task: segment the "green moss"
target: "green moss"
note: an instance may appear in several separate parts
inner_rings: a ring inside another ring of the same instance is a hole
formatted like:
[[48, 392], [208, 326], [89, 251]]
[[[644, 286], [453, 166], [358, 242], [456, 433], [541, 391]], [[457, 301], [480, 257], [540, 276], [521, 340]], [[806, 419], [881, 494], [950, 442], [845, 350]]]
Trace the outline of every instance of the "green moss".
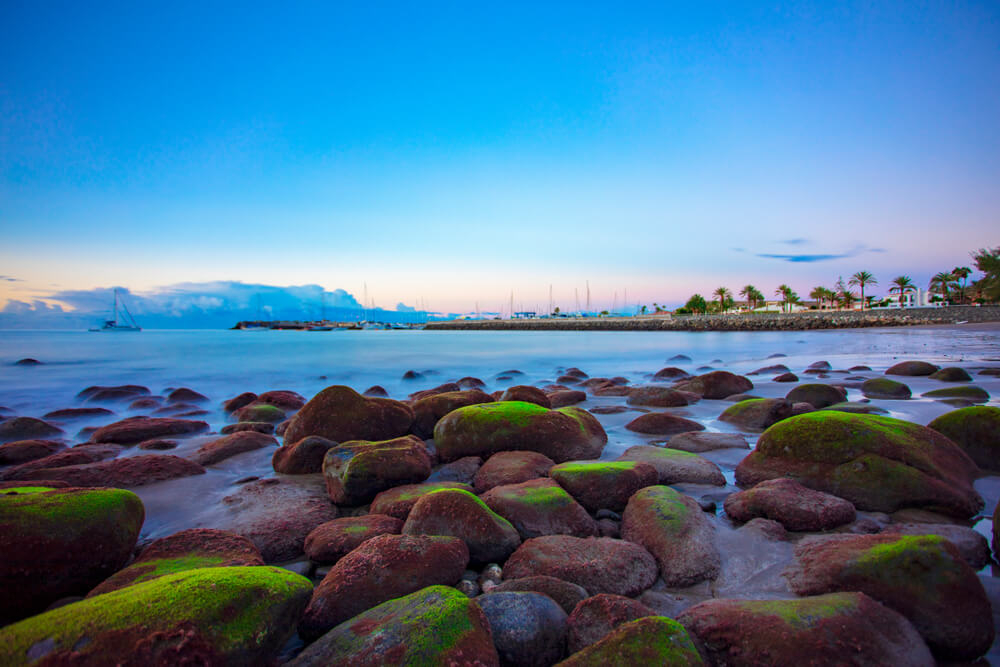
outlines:
[[947, 387], [926, 392], [922, 394], [923, 397], [932, 398], [964, 398], [972, 401], [983, 402], [988, 401], [990, 397], [989, 393], [981, 388], [974, 385], [963, 385], [959, 386]]
[[586, 420], [591, 414], [576, 406], [568, 406], [555, 411], [574, 419], [578, 425], [582, 434], [586, 436], [591, 434]]
[[720, 418], [732, 418], [744, 413], [750, 408], [764, 404], [764, 403], [770, 399], [758, 398], [752, 398], [739, 401], [728, 408], [720, 415]]
[[240, 422], [276, 422], [283, 421], [286, 416], [285, 412], [278, 407], [266, 404], [259, 404], [246, 407], [240, 411]]
[[667, 535], [675, 535], [681, 533], [686, 527], [689, 510], [683, 502], [681, 494], [669, 486], [658, 485], [646, 487], [636, 492], [632, 498], [636, 500], [648, 500], [652, 502], [652, 509], [656, 516], [657, 528]]
[[858, 505], [866, 498], [864, 509], [875, 511], [890, 512], [898, 510], [906, 504], [912, 504], [913, 500], [924, 497], [927, 492], [929, 478], [919, 470], [894, 460], [871, 454], [864, 454], [849, 462], [836, 467], [830, 476], [830, 485], [829, 492], [844, 498]]
[[357, 535], [367, 533], [371, 530], [368, 526], [360, 525], [351, 525], [342, 529], [342, 533], [349, 535]]
[[[141, 501], [133, 492], [121, 489], [97, 489], [77, 490], [47, 489], [23, 493], [0, 495], [0, 523], [11, 523], [34, 526], [60, 524], [79, 525], [111, 516], [132, 512], [137, 513], [141, 521], [144, 514]], [[45, 487], [16, 487], [20, 489], [42, 489]]]
[[519, 489], [502, 494], [507, 497], [523, 503], [538, 507], [551, 508], [561, 507], [575, 503], [570, 494], [556, 484], [552, 485]]
[[704, 664], [692, 640], [684, 627], [672, 619], [660, 616], [650, 616], [622, 624], [600, 641], [583, 649], [560, 664], [569, 667], [588, 665], [600, 665], [610, 667], [630, 667], [637, 665], [689, 666]]
[[30, 486], [25, 486], [23, 487], [10, 487], [0, 490], [0, 495], [24, 495], [28, 494], [41, 493], [54, 490], [52, 487]]
[[911, 391], [909, 387], [903, 383], [883, 377], [866, 380], [861, 387], [862, 393], [866, 396], [877, 398], [905, 399], [911, 397]]
[[548, 413], [548, 409], [533, 403], [521, 401], [500, 401], [491, 403], [478, 404], [459, 408], [451, 414], [458, 414], [462, 420], [476, 425], [489, 426], [508, 424], [519, 428], [527, 426], [534, 417]]
[[963, 562], [959, 562], [944, 549], [945, 538], [937, 535], [916, 536], [903, 536], [890, 542], [871, 547], [856, 556], [841, 573], [841, 577], [854, 581], [865, 580], [881, 582], [904, 590], [918, 588], [925, 591], [924, 596], [936, 590], [946, 590], [953, 585], [957, 585], [964, 579]]
[[143, 572], [131, 581], [129, 585], [133, 585], [170, 574], [201, 568], [216, 567], [226, 559], [215, 556], [206, 556], [188, 555], [174, 558], [157, 559], [135, 563], [119, 573], [120, 574], [138, 570]]
[[815, 627], [820, 621], [854, 611], [858, 603], [855, 595], [847, 593], [836, 593], [791, 600], [745, 601], [738, 604], [747, 613], [777, 616], [786, 624], [796, 629], [809, 629]]
[[414, 485], [408, 485], [404, 487], [398, 487], [383, 492], [386, 499], [390, 498], [394, 501], [406, 501], [418, 499], [431, 492], [447, 489], [455, 489], [468, 490], [467, 485], [462, 484], [455, 482], [429, 482], [424, 484]]
[[549, 471], [552, 478], [563, 477], [571, 479], [583, 476], [597, 476], [612, 475], [635, 469], [639, 462], [635, 461], [596, 461], [592, 462], [569, 462], [556, 465]]
[[52, 610], [0, 629], [0, 664], [22, 664], [30, 648], [44, 640], [53, 642], [52, 651], [75, 650], [82, 655], [100, 656], [100, 636], [110, 632], [141, 628], [144, 635], [155, 630], [169, 630], [183, 623], [190, 622], [222, 653], [261, 645], [272, 631], [272, 614], [281, 601], [299, 598], [303, 608], [313, 588], [308, 579], [283, 569], [262, 566], [196, 569], [168, 575]]
[[876, 405], [870, 403], [852, 402], [842, 402], [821, 409], [827, 411], [837, 411], [858, 414], [888, 414], [888, 411]]

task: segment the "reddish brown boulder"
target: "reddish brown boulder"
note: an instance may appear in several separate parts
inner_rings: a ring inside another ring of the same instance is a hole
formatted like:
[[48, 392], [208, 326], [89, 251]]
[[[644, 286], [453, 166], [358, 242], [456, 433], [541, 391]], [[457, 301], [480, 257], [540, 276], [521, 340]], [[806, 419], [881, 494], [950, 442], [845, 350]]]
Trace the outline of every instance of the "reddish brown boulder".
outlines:
[[470, 456], [461, 458], [446, 464], [436, 466], [427, 480], [429, 482], [441, 481], [458, 482], [464, 484], [471, 485], [475, 476], [482, 464], [482, 458], [475, 456]]
[[447, 382], [433, 388], [419, 391], [410, 394], [408, 398], [413, 402], [429, 397], [440, 394], [460, 391], [461, 387], [456, 383], [452, 382]]
[[683, 380], [675, 385], [675, 389], [692, 392], [706, 399], [723, 399], [729, 396], [749, 391], [753, 388], [753, 383], [745, 377], [726, 371], [716, 370], [688, 379]]
[[132, 445], [150, 439], [172, 436], [198, 433], [208, 429], [208, 423], [201, 421], [195, 421], [179, 419], [162, 418], [132, 417], [98, 429], [90, 435], [90, 441], [97, 443], [109, 443], [125, 445]]
[[77, 487], [101, 487], [132, 488], [166, 480], [205, 473], [205, 468], [194, 462], [174, 455], [147, 454], [90, 463], [53, 468], [45, 468], [19, 473], [18, 478], [23, 480], [40, 479], [50, 479], [61, 480]]
[[325, 389], [311, 399], [292, 419], [284, 435], [286, 443], [296, 442], [309, 435], [317, 435], [336, 442], [346, 442], [354, 440], [381, 441], [403, 436], [410, 430], [414, 417], [412, 409], [404, 403], [384, 398], [370, 398], [361, 395], [349, 387], [336, 385]]
[[124, 449], [117, 445], [84, 445], [71, 448], [3, 470], [0, 474], [0, 479], [20, 479], [24, 475], [36, 470], [61, 467], [96, 462], [117, 456]]
[[652, 412], [641, 415], [627, 424], [625, 428], [634, 432], [650, 435], [672, 435], [686, 432], [704, 430], [704, 426], [697, 422], [668, 413], [658, 412]]
[[443, 481], [397, 486], [380, 493], [375, 497], [370, 506], [370, 512], [374, 514], [384, 514], [405, 521], [411, 510], [418, 500], [429, 493], [443, 489], [458, 489], [471, 492], [472, 488], [463, 483]]
[[233, 417], [240, 422], [262, 422], [274, 424], [280, 423], [285, 420], [287, 416], [284, 410], [276, 406], [263, 403], [256, 402], [240, 408], [233, 413]]
[[305, 398], [299, 394], [295, 392], [287, 390], [273, 390], [262, 393], [258, 398], [257, 402], [271, 405], [287, 411], [295, 411], [302, 408], [306, 402]]
[[415, 401], [412, 406], [414, 414], [414, 420], [411, 429], [414, 434], [423, 439], [430, 439], [433, 435], [434, 427], [441, 418], [458, 408], [470, 405], [493, 402], [493, 397], [477, 389], [454, 391], [433, 394]]
[[508, 388], [499, 400], [504, 401], [522, 401], [536, 404], [546, 408], [552, 408], [551, 402], [546, 394], [539, 388], [528, 385], [519, 385]]
[[335, 563], [366, 541], [384, 534], [400, 534], [403, 526], [403, 521], [386, 515], [369, 514], [364, 516], [339, 518], [319, 525], [307, 535], [304, 546], [306, 554], [312, 561], [323, 564]]
[[481, 496], [482, 501], [491, 509], [511, 523], [523, 539], [556, 534], [573, 535], [579, 537], [589, 537], [598, 535], [596, 522], [578, 502], [552, 479], [536, 479], [517, 484], [494, 487]]
[[208, 402], [209, 398], [200, 393], [188, 388], [183, 387], [172, 390], [167, 396], [167, 403], [199, 403]]
[[203, 445], [191, 456], [191, 460], [203, 466], [212, 465], [242, 453], [268, 447], [276, 446], [278, 442], [274, 437], [254, 431], [243, 431], [221, 437]]
[[0, 421], [0, 443], [26, 440], [43, 439], [64, 434], [63, 430], [42, 420], [29, 417], [14, 417]]
[[351, 441], [331, 448], [325, 453], [322, 469], [328, 493], [332, 501], [337, 504], [360, 505], [370, 501], [380, 492], [398, 485], [418, 483], [428, 478], [431, 472], [430, 456], [420, 439], [411, 435], [379, 442]]
[[672, 436], [668, 442], [669, 448], [694, 453], [699, 453], [727, 448], [750, 449], [749, 445], [743, 435], [732, 433], [698, 432], [686, 432]]
[[480, 468], [473, 479], [476, 493], [481, 494], [494, 487], [519, 483], [546, 476], [555, 463], [548, 457], [536, 452], [526, 451], [511, 451], [494, 453]]
[[667, 367], [658, 371], [652, 378], [659, 381], [681, 379], [689, 377], [689, 373], [677, 367]]
[[632, 495], [640, 489], [658, 483], [658, 473], [654, 467], [646, 463], [634, 461], [582, 461], [558, 464], [550, 470], [550, 476], [586, 509], [592, 512], [602, 509], [609, 509], [617, 512], [623, 509]]
[[481, 389], [485, 388], [485, 383], [480, 379], [475, 377], [467, 376], [459, 379], [456, 383], [463, 389]]
[[568, 653], [573, 654], [601, 640], [619, 626], [625, 623], [648, 616], [656, 616], [655, 612], [641, 602], [619, 595], [599, 594], [581, 601], [572, 611], [567, 621], [568, 627], [567, 643]]
[[820, 409], [843, 402], [846, 398], [846, 392], [841, 388], [825, 384], [802, 384], [792, 389], [786, 396], [786, 400], [794, 404], [802, 402], [810, 404], [816, 409]]
[[635, 596], [652, 586], [657, 578], [658, 567], [652, 555], [638, 544], [609, 538], [580, 538], [569, 536], [558, 535], [540, 537], [526, 540], [507, 561], [504, 567], [504, 578], [516, 579], [538, 575], [552, 576], [581, 586], [592, 594], [611, 593], [627, 596]]
[[731, 423], [748, 430], [755, 431], [762, 431], [781, 420], [791, 417], [794, 413], [793, 404], [785, 399], [748, 399], [737, 403], [726, 409], [719, 417], [719, 421]]
[[275, 433], [275, 424], [267, 422], [238, 422], [233, 424], [229, 424], [223, 427], [220, 432], [225, 435], [246, 431], [255, 431], [259, 433], [263, 433], [269, 435]]
[[551, 576], [539, 575], [515, 579], [508, 579], [489, 589], [487, 593], [516, 591], [541, 593], [551, 598], [568, 614], [583, 600], [589, 597], [589, 593], [581, 586]]
[[159, 396], [148, 396], [136, 399], [129, 404], [128, 409], [136, 411], [141, 410], [152, 410], [160, 408], [162, 400]]
[[828, 530], [854, 521], [856, 514], [854, 506], [848, 501], [829, 494], [807, 488], [792, 479], [781, 478], [762, 482], [751, 489], [735, 493], [727, 497], [724, 503], [726, 514], [735, 521], [744, 522], [760, 517], [778, 521], [789, 531], [817, 531]]
[[386, 398], [389, 396], [388, 392], [381, 385], [375, 385], [370, 387], [363, 392], [363, 395], [367, 397]]
[[461, 538], [468, 547], [470, 560], [477, 563], [503, 562], [522, 543], [516, 529], [505, 519], [491, 510], [484, 502], [471, 493], [457, 489], [443, 489], [426, 494], [414, 504], [407, 518], [402, 531], [404, 535], [446, 535]]
[[669, 408], [667, 407], [682, 407], [690, 404], [685, 394], [670, 388], [659, 386], [644, 386], [631, 388], [628, 394], [627, 404], [632, 405]]
[[250, 392], [244, 392], [233, 398], [228, 400], [223, 404], [223, 408], [227, 413], [231, 413], [256, 401], [258, 398], [257, 394]]
[[30, 440], [15, 441], [0, 445], [0, 465], [20, 464], [46, 457], [66, 448], [61, 442], [34, 439]]
[[775, 376], [772, 381], [781, 383], [794, 382], [799, 382], [799, 377], [793, 373], [788, 372]]
[[318, 436], [309, 436], [297, 442], [279, 447], [272, 456], [272, 466], [276, 472], [287, 474], [309, 474], [321, 472], [323, 462], [326, 452], [338, 444]]
[[80, 392], [76, 397], [87, 402], [111, 402], [128, 400], [143, 396], [148, 396], [151, 392], [147, 387], [136, 385], [122, 385], [120, 386], [92, 386], [85, 389]]
[[94, 407], [88, 408], [71, 408], [56, 410], [43, 415], [43, 419], [49, 420], [64, 421], [108, 416], [115, 414], [106, 408]]
[[575, 405], [588, 399], [586, 393], [578, 390], [558, 390], [548, 394], [549, 401], [552, 408], [560, 408]]
[[315, 590], [299, 626], [299, 634], [309, 639], [319, 637], [335, 626], [384, 602], [415, 592], [432, 585], [453, 585], [461, 576], [469, 560], [468, 550], [462, 540], [453, 537], [424, 535], [381, 535], [363, 543], [336, 563]]
[[892, 366], [885, 371], [885, 375], [914, 376], [929, 376], [939, 370], [939, 366], [927, 362], [919, 361], [903, 361]]
[[656, 469], [658, 476], [657, 484], [667, 485], [682, 483], [691, 483], [724, 486], [726, 481], [721, 469], [714, 463], [696, 454], [671, 448], [649, 445], [637, 445], [629, 448], [616, 460], [621, 461], [635, 461], [648, 464]]

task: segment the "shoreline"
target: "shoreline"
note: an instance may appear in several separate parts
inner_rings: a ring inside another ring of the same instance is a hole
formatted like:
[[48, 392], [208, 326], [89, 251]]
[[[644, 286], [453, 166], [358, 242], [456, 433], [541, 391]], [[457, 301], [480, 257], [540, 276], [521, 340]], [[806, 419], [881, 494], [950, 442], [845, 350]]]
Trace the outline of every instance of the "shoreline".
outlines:
[[647, 316], [608, 318], [573, 318], [506, 320], [458, 320], [428, 323], [424, 330], [460, 330], [581, 331], [794, 331], [836, 329], [852, 329], [882, 327], [954, 326], [960, 323], [978, 325], [1000, 322], [1000, 306], [949, 306], [936, 308], [913, 308], [898, 310], [856, 311], [811, 311], [799, 313], [767, 313], [675, 316], [671, 317]]

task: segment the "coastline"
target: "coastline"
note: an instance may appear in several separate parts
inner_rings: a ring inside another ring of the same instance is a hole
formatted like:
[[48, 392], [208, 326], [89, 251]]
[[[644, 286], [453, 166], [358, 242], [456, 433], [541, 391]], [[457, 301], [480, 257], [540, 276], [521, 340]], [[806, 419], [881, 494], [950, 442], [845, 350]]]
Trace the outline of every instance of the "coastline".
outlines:
[[955, 325], [959, 323], [980, 324], [1000, 322], [1000, 306], [949, 306], [936, 308], [911, 308], [899, 310], [855, 311], [811, 311], [799, 313], [767, 313], [675, 316], [671, 317], [645, 316], [610, 318], [599, 317], [509, 320], [459, 320], [427, 323], [425, 330], [480, 330], [491, 331], [508, 330], [541, 331], [793, 331], [807, 330]]

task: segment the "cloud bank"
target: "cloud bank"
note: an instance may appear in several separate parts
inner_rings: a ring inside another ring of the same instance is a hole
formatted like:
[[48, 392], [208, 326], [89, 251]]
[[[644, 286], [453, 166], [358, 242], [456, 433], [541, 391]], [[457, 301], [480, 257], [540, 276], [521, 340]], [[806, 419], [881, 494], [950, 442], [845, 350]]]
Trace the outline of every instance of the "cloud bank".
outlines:
[[[733, 248], [734, 251], [748, 253], [756, 257], [764, 259], [773, 259], [795, 263], [811, 263], [850, 258], [871, 252], [881, 253], [886, 251], [882, 248], [874, 248], [859, 244], [851, 249], [841, 253], [765, 253], [749, 251], [743, 248]], [[780, 240], [779, 243], [786, 245], [799, 246], [807, 245], [811, 243], [810, 239], [800, 238]]]

